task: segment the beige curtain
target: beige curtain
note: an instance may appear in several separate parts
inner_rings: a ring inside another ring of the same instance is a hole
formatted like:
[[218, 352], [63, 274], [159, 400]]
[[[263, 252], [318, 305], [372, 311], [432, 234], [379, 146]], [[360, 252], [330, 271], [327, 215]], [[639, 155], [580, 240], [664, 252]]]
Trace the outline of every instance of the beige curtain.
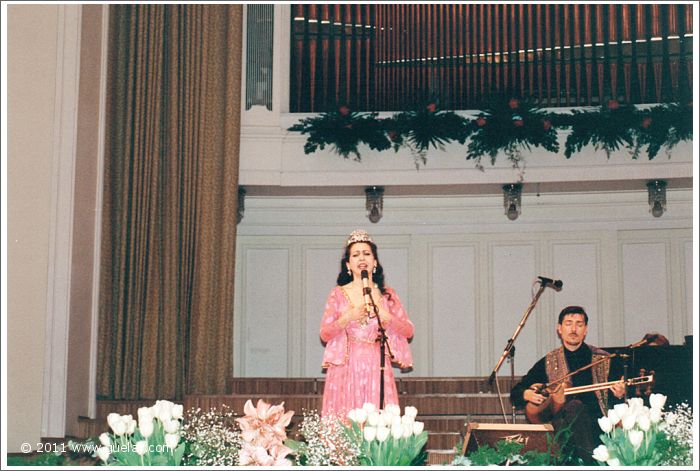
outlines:
[[185, 393], [224, 393], [226, 380], [232, 373], [232, 322], [239, 149], [242, 5], [136, 5], [113, 5], [110, 10], [110, 43], [106, 153], [101, 268], [98, 373], [98, 397], [113, 399], [181, 399]]

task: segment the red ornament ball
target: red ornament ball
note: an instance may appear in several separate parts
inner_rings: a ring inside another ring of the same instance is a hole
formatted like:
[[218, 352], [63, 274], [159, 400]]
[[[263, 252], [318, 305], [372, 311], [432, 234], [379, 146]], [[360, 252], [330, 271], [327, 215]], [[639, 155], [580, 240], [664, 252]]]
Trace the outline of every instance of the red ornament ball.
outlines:
[[608, 101], [607, 106], [610, 110], [615, 110], [619, 108], [620, 107], [620, 103], [616, 100], [612, 99]]
[[480, 127], [482, 127], [486, 125], [487, 121], [482, 117], [480, 117], [475, 120], [475, 124]]
[[515, 98], [513, 98], [509, 100], [508, 105], [510, 109], [517, 109], [519, 106], [519, 100]]
[[346, 116], [350, 114], [350, 110], [348, 107], [344, 105], [339, 107], [338, 111], [341, 116]]

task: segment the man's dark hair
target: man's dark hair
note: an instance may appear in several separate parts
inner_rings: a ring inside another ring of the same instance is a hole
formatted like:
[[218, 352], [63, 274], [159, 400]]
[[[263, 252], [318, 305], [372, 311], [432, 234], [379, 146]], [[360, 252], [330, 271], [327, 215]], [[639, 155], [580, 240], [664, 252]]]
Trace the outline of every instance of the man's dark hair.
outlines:
[[558, 323], [561, 324], [563, 320], [566, 315], [580, 314], [584, 316], [585, 324], [588, 325], [588, 315], [582, 307], [578, 306], [568, 306], [563, 309], [559, 314]]

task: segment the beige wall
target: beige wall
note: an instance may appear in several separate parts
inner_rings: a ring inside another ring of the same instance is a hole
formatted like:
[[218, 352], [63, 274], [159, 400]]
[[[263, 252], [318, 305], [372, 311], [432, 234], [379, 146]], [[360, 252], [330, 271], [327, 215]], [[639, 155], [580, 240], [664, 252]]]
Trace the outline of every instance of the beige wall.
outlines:
[[42, 399], [47, 288], [47, 275], [50, 227], [53, 140], [56, 74], [58, 7], [51, 5], [8, 5], [7, 10], [7, 150], [7, 294], [7, 443], [9, 452], [18, 452], [23, 441], [34, 444], [40, 439], [42, 411]]

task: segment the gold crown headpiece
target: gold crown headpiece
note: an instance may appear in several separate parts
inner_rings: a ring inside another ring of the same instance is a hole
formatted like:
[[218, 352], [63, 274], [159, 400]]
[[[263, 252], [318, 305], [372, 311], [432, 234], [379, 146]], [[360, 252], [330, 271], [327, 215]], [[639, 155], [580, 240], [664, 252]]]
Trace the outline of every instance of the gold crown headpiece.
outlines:
[[374, 243], [374, 242], [370, 235], [366, 231], [361, 229], [357, 229], [351, 233], [346, 243], [346, 247], [354, 243], [361, 242], [367, 242]]

